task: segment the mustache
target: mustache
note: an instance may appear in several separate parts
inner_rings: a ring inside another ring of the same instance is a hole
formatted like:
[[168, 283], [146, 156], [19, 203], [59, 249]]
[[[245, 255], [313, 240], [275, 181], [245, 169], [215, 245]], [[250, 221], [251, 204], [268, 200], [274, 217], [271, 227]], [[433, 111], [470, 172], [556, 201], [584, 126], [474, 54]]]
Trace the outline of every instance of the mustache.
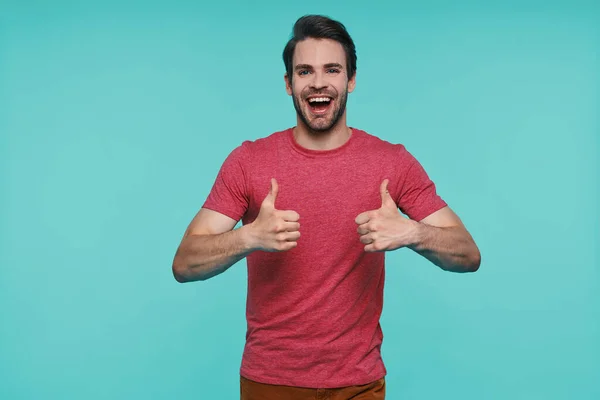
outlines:
[[337, 97], [337, 93], [332, 92], [328, 91], [312, 91], [303, 95], [303, 98], [306, 99], [309, 97], [314, 96], [325, 96], [333, 98], [335, 98]]

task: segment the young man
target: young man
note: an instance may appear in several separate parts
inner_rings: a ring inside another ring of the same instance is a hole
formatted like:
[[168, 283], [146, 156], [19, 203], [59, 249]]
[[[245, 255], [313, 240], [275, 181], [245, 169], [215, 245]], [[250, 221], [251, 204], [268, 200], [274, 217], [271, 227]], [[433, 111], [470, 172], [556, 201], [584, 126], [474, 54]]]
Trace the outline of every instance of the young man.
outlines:
[[[254, 141], [245, 141], [231, 152], [224, 162], [206, 201], [187, 229], [174, 258], [173, 273], [178, 282], [206, 280], [225, 271], [239, 260], [246, 258], [248, 267], [247, 336], [240, 372], [242, 399], [313, 399], [320, 392], [332, 399], [344, 399], [363, 393], [361, 398], [384, 399], [386, 368], [379, 353], [383, 336], [379, 322], [383, 301], [385, 252], [407, 247], [446, 271], [475, 272], [480, 264], [479, 250], [459, 218], [436, 192], [435, 186], [417, 160], [400, 144], [391, 144], [361, 130], [346, 125], [346, 98], [355, 88], [356, 56], [354, 44], [343, 24], [325, 17], [312, 15], [300, 18], [294, 26], [293, 35], [283, 51], [286, 91], [292, 98], [297, 114], [297, 126]], [[240, 219], [243, 224], [239, 229], [233, 229]]]

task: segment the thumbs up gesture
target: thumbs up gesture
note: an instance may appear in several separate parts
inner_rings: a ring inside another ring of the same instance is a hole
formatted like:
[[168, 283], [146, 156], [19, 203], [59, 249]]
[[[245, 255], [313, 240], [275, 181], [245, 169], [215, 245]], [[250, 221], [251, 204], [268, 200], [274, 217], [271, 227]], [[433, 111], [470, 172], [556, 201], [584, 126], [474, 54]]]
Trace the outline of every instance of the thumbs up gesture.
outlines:
[[389, 251], [412, 244], [418, 222], [406, 218], [401, 215], [394, 200], [390, 195], [387, 189], [388, 180], [387, 179], [382, 182], [380, 189], [380, 193], [382, 201], [380, 209], [363, 212], [356, 217], [355, 221], [358, 226], [358, 232], [360, 235], [360, 242], [366, 245], [364, 249], [366, 252]]
[[261, 205], [258, 216], [250, 225], [255, 249], [271, 252], [287, 251], [297, 246], [297, 241], [300, 236], [299, 227], [300, 228], [298, 212], [277, 210], [275, 204], [278, 192], [278, 185], [276, 179], [271, 179], [271, 188]]

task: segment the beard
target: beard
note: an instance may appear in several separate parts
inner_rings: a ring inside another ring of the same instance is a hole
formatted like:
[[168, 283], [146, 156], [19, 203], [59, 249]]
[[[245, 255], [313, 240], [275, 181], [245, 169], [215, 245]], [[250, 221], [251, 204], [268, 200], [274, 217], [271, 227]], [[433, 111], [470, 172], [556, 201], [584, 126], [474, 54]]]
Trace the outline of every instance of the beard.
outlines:
[[[345, 89], [338, 97], [334, 93], [326, 92], [319, 92], [307, 91], [304, 96], [293, 93], [293, 104], [299, 118], [309, 129], [311, 131], [320, 133], [329, 131], [336, 125], [341, 117], [344, 113], [346, 107], [348, 90], [347, 92], [347, 85]], [[332, 112], [332, 116], [329, 117], [330, 112], [321, 116], [312, 116], [312, 120], [309, 120], [309, 112], [306, 99], [313, 94], [321, 94], [331, 97], [335, 107]]]

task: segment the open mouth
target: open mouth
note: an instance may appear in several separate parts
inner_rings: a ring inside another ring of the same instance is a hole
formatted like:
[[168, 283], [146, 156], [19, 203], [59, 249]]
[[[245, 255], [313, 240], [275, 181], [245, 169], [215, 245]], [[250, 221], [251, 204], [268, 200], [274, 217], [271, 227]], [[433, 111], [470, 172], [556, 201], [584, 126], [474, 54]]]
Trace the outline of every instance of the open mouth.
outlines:
[[323, 96], [321, 97], [313, 97], [308, 99], [307, 102], [310, 109], [314, 114], [322, 114], [326, 113], [333, 102], [331, 98], [327, 96]]

